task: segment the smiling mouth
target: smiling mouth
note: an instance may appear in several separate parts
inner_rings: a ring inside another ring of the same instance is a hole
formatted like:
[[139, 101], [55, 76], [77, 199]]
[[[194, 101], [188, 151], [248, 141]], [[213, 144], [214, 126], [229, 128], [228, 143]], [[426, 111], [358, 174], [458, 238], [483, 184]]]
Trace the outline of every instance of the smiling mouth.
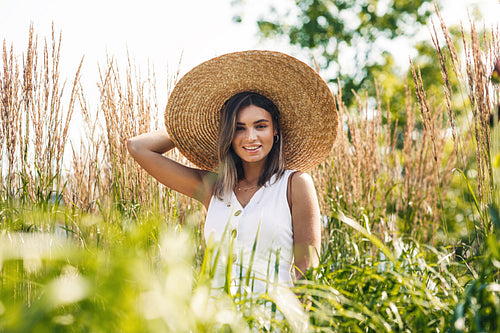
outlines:
[[243, 146], [243, 150], [244, 148], [247, 151], [251, 151], [249, 152], [255, 151], [262, 147], [262, 145], [257, 145], [259, 146]]

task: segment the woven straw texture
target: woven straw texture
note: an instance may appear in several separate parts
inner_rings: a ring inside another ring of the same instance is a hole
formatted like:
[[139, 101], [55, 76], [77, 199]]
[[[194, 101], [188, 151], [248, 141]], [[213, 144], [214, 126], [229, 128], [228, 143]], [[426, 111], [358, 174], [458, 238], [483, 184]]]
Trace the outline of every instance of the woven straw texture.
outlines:
[[267, 51], [245, 51], [228, 54], [212, 59], [197, 66], [179, 80], [168, 100], [165, 117], [167, 131], [181, 153], [194, 164], [203, 169], [216, 171], [217, 165], [217, 152], [216, 147], [220, 110], [226, 100], [238, 92], [251, 91], [264, 95], [276, 104], [280, 112], [285, 151], [286, 168], [306, 171], [310, 170], [322, 162], [333, 146], [337, 127], [337, 114], [332, 94], [327, 85], [313, 69], [299, 60], [279, 52]]

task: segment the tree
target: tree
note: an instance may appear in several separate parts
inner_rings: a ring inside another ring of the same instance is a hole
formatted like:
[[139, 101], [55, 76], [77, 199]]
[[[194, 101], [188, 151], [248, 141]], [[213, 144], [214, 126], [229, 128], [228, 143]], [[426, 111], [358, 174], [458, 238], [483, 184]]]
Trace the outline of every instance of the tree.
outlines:
[[[391, 54], [391, 47], [396, 41], [411, 37], [421, 30], [432, 12], [432, 0], [308, 0], [304, 1], [296, 0], [297, 20], [291, 21], [290, 15], [279, 15], [272, 18], [266, 17], [258, 21], [259, 30], [264, 37], [283, 36], [288, 37], [290, 43], [313, 51], [319, 55], [318, 63], [321, 69], [328, 69], [329, 75], [328, 79], [335, 84], [339, 80], [341, 84], [345, 101], [348, 105], [353, 103], [353, 91], [366, 91], [373, 92], [374, 81], [379, 73], [395, 74], [398, 70], [394, 64], [394, 60]], [[276, 8], [269, 12], [276, 13]]]

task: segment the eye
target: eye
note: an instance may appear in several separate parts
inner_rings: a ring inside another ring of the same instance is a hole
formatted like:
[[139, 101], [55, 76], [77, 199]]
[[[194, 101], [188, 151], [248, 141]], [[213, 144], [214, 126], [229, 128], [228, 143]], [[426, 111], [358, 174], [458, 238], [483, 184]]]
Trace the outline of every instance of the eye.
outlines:
[[245, 129], [241, 126], [236, 126], [235, 130], [237, 131], [241, 131]]
[[262, 129], [267, 127], [268, 126], [264, 124], [261, 124], [257, 125], [258, 130], [259, 129]]

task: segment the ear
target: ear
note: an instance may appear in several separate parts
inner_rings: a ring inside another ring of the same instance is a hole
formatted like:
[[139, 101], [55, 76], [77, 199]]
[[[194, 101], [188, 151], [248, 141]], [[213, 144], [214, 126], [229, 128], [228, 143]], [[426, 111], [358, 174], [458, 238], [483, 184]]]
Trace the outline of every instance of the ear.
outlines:
[[278, 134], [278, 129], [275, 127], [277, 126], [274, 127], [273, 136], [279, 135]]

